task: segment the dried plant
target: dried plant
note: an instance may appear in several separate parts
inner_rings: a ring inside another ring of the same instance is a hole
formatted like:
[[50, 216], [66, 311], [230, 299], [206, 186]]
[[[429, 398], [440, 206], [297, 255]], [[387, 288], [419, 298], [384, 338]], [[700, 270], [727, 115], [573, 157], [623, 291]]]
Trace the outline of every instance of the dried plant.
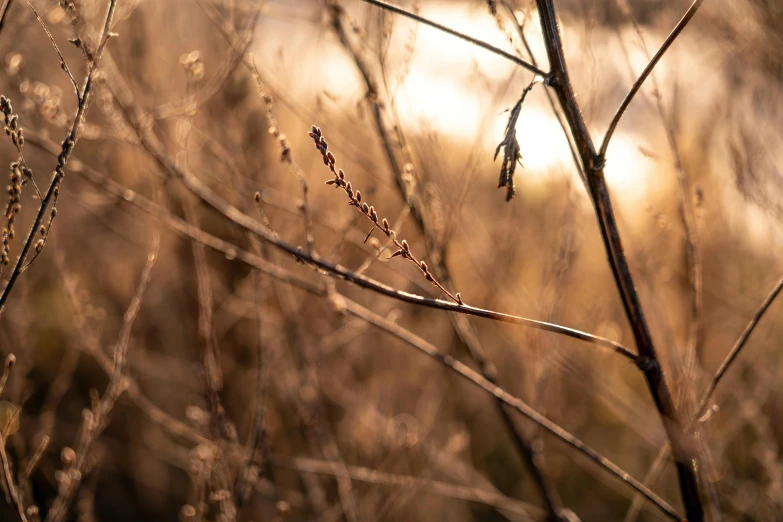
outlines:
[[[778, 162], [777, 31], [783, 23], [763, 0], [702, 8], [704, 0], [693, 1], [668, 35], [657, 33], [678, 7], [655, 8], [637, 0], [599, 2], [490, 0], [476, 5], [374, 0], [263, 3], [204, 0], [176, 8], [163, 1], [0, 1], [0, 109], [7, 138], [0, 141], [0, 158], [9, 167], [0, 259], [0, 348], [5, 361], [0, 379], [0, 518], [30, 522], [97, 521], [123, 513], [134, 519], [232, 522], [240, 520], [337, 520], [494, 519], [572, 522], [597, 519], [776, 520], [783, 518], [781, 447], [773, 413], [781, 406], [774, 345], [781, 335], [771, 320], [783, 286], [777, 256], [781, 218]], [[644, 184], [644, 161], [655, 167], [655, 180], [641, 197], [632, 191]], [[480, 16], [500, 44], [476, 38]], [[508, 205], [483, 184], [495, 177]], [[330, 172], [325, 187], [318, 182], [321, 161]], [[348, 213], [327, 186], [346, 194]], [[448, 11], [461, 31], [440, 22]], [[40, 172], [54, 169], [44, 186]]]

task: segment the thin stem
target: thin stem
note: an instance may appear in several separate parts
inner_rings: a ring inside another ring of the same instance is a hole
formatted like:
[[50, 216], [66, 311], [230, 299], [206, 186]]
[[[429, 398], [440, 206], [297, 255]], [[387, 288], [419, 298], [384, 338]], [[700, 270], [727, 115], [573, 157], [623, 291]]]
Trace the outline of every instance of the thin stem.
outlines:
[[110, 0], [98, 48], [89, 64], [84, 86], [81, 92], [78, 109], [69, 133], [63, 142], [52, 179], [31, 227], [20, 254], [15, 264], [8, 281], [0, 296], [0, 314], [25, 264], [25, 259], [31, 247], [42, 222], [44, 214], [48, 206], [57, 196], [59, 192], [59, 186], [65, 175], [65, 167], [79, 137], [80, 130], [92, 97], [92, 91], [94, 83], [94, 74], [103, 51], [111, 35], [109, 31], [116, 8], [117, 0]]
[[6, 17], [12, 2], [12, 0], [5, 0], [2, 6], [0, 6], [0, 31], [1, 33], [5, 23]]
[[708, 403], [718, 385], [725, 375], [729, 368], [737, 358], [761, 319], [775, 299], [783, 289], [783, 276], [775, 285], [761, 304], [759, 308], [746, 326], [746, 327], [722, 363], [704, 394], [698, 406], [694, 420], [691, 422], [696, 422], [705, 412]]
[[27, 4], [34, 14], [46, 33], [52, 45], [60, 58], [61, 63], [61, 67], [67, 74], [74, 88], [78, 103], [81, 103], [81, 95], [77, 83], [68, 66], [51, 33], [48, 29], [45, 23], [41, 18], [36, 10], [30, 1], [31, 0], [26, 0]]
[[546, 72], [534, 65], [514, 55], [493, 46], [482, 41], [459, 32], [415, 14], [393, 5], [379, 0], [361, 0], [367, 3], [382, 8], [411, 19], [457, 37], [505, 58], [510, 61], [544, 78], [548, 76]]
[[608, 128], [603, 140], [598, 156], [604, 159], [610, 141], [615, 130], [626, 110], [646, 79], [663, 56], [679, 35], [685, 28], [701, 6], [704, 0], [695, 0], [685, 14], [672, 31], [637, 79], [619, 106]]
[[[383, 485], [421, 489], [449, 498], [467, 501], [488, 506], [522, 516], [531, 521], [540, 521], [545, 519], [545, 515], [539, 508], [511, 498], [499, 493], [480, 488], [426, 479], [414, 476], [390, 473], [358, 466], [345, 466], [345, 477], [355, 481]], [[319, 474], [333, 476], [335, 472], [331, 462], [301, 457], [290, 457], [274, 455], [271, 462], [275, 467], [293, 470], [303, 473]]]

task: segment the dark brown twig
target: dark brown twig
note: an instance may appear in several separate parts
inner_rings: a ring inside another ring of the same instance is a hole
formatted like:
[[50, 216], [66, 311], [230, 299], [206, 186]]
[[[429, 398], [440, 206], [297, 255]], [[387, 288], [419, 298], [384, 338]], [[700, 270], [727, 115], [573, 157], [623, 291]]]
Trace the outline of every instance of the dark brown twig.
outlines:
[[674, 452], [681, 492], [688, 519], [692, 522], [701, 522], [704, 518], [703, 509], [699, 496], [696, 465], [693, 442], [685, 431], [661, 367], [624, 252], [604, 175], [604, 156], [596, 154], [592, 140], [583, 118], [572, 87], [565, 60], [557, 16], [552, 0], [536, 0], [539, 15], [552, 74], [548, 83], [555, 92], [563, 109], [578, 150], [588, 181], [588, 189], [594, 205], [605, 249], [624, 308], [633, 333], [639, 355], [637, 362], [644, 374], [650, 391]]

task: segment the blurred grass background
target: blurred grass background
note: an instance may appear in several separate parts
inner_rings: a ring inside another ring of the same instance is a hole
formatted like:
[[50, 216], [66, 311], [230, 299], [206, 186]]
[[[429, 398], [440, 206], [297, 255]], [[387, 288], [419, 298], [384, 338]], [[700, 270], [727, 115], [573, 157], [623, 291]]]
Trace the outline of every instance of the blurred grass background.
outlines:
[[[709, 0], [654, 73], [665, 115], [658, 114], [652, 82], [644, 87], [623, 120], [607, 153], [607, 173], [630, 266], [678, 405], [689, 409], [780, 274], [783, 179], [779, 171], [783, 10], [775, 1]], [[101, 72], [121, 75], [169, 153], [237, 207], [260, 220], [253, 193], [277, 234], [296, 245], [304, 245], [300, 185], [281, 160], [253, 79], [208, 12], [246, 38], [295, 159], [307, 177], [316, 249], [327, 258], [355, 270], [385, 245], [381, 235], [363, 244], [369, 225], [325, 182], [330, 176], [306, 134], [312, 123], [322, 127], [339, 162], [354, 184], [425, 260], [427, 247], [397, 188], [375, 128], [366, 86], [350, 54], [335, 35], [328, 9], [319, 1], [136, 1], [120, 2], [107, 58], [117, 65]], [[343, 21], [378, 81], [378, 93], [399, 161], [411, 164], [409, 186], [424, 202], [457, 291], [472, 305], [562, 324], [633, 345], [604, 252], [593, 211], [541, 85], [535, 88], [522, 108], [517, 129], [524, 167], [516, 170], [517, 197], [507, 204], [495, 185], [500, 165], [491, 160], [511, 109], [531, 75], [475, 47], [354, 1], [344, 1]], [[320, 429], [330, 432], [346, 465], [478, 487], [537, 505], [541, 502], [489, 397], [395, 339], [335, 310], [329, 302], [261, 275], [223, 253], [206, 249], [215, 333], [224, 382], [221, 399], [241, 443], [246, 443], [258, 400], [266, 406], [267, 442], [273, 457], [238, 519], [343, 520], [335, 478], [306, 472], [294, 457], [329, 460], [312, 438], [307, 405], [318, 404]], [[53, 438], [32, 478], [34, 498], [44, 513], [57, 492], [62, 447], [77, 445], [82, 411], [108, 383], [89, 346], [111, 353], [156, 232], [162, 244], [129, 346], [130, 374], [144, 396], [168, 414], [207, 434], [200, 415], [209, 409], [205, 397], [197, 279], [191, 243], [148, 215], [67, 169], [51, 237], [32, 267], [24, 273], [0, 320], [0, 350], [17, 356], [5, 395], [22, 408], [21, 430], [9, 438], [9, 450], [21, 467], [45, 433]], [[666, 437], [641, 375], [632, 365], [608, 351], [554, 334], [472, 318], [481, 343], [499, 372], [499, 383], [641, 479]], [[783, 472], [781, 468], [780, 305], [773, 305], [715, 398], [719, 408], [705, 424], [709, 478], [715, 482], [727, 520], [780, 520], [783, 516]], [[201, 447], [166, 432], [126, 395], [115, 408], [70, 516], [74, 520], [173, 520], [193, 499]], [[589, 128], [600, 137], [637, 73], [687, 7], [688, 2], [629, 1], [631, 20], [614, 0], [591, 2], [557, 1], [571, 73]], [[143, 148], [102, 80], [73, 158], [182, 217], [191, 205], [200, 228], [249, 251], [256, 248], [247, 235], [168, 178]], [[14, 1], [0, 37], [0, 91], [12, 100], [26, 134], [60, 143], [76, 108], [72, 89], [43, 30], [27, 6]], [[351, 481], [360, 520], [526, 520], [518, 514], [433, 493], [431, 489]], [[564, 503], [584, 520], [623, 520], [632, 492], [544, 433], [544, 453]], [[338, 291], [467, 362], [447, 314], [406, 305], [337, 281]], [[509, 50], [521, 48], [510, 21], [500, 27], [483, 1], [399, 2], [423, 15]], [[703, 270], [702, 340], [695, 373], [686, 372], [691, 294], [674, 155], [666, 130], [674, 131]], [[54, 1], [34, 1], [78, 80], [86, 71], [65, 12]], [[438, 297], [418, 271], [386, 253], [366, 273], [400, 290]], [[206, 483], [207, 521], [225, 516], [212, 494], [222, 491], [220, 474], [238, 473], [238, 462], [220, 454]], [[537, 60], [546, 62], [533, 3], [515, 3]], [[56, 160], [28, 141], [23, 151], [39, 185], [45, 184]], [[261, 248], [263, 258], [317, 282], [324, 278], [273, 249]], [[673, 467], [653, 488], [676, 507], [681, 505]], [[26, 188], [16, 232], [24, 231], [38, 207], [32, 190]], [[84, 0], [79, 6], [90, 28], [99, 25], [106, 3]], [[269, 386], [260, 396], [256, 386], [259, 343]], [[0, 145], [0, 164], [13, 162], [17, 153], [6, 138]], [[659, 520], [661, 514], [646, 506], [640, 520]], [[638, 23], [647, 42], [643, 45], [630, 20]]]

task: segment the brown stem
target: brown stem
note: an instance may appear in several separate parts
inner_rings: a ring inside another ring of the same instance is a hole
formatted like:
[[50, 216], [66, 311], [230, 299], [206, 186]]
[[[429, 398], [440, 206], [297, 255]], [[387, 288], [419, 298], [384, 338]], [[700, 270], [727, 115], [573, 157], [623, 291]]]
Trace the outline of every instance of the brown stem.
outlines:
[[685, 433], [665, 378], [662, 372], [654, 345], [634, 284], [624, 252], [603, 171], [603, 159], [597, 155], [576, 99], [567, 69], [556, 12], [552, 0], [536, 0], [551, 70], [549, 84], [555, 92], [563, 109], [588, 179], [588, 188], [593, 201], [604, 245], [617, 287], [620, 293], [626, 315], [631, 327], [639, 355], [638, 364], [644, 374], [657, 409], [661, 417], [674, 453], [680, 488], [688, 519], [697, 522], [704, 520], [704, 514], [698, 491], [696, 463], [691, 446], [690, 437]]

